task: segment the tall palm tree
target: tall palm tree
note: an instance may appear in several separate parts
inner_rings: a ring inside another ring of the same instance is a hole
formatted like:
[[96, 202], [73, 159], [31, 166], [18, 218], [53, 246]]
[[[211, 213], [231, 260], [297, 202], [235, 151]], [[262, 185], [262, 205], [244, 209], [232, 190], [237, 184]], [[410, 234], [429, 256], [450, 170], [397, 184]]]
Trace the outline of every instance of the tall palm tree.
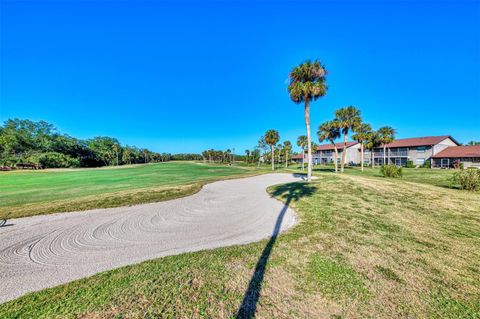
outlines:
[[302, 150], [302, 170], [304, 170], [304, 167], [305, 149], [307, 149], [308, 143], [307, 137], [306, 135], [302, 135], [297, 138], [297, 146], [301, 148]]
[[334, 141], [340, 137], [340, 124], [338, 121], [334, 120], [333, 121], [329, 121], [325, 122], [319, 126], [317, 133], [319, 141], [322, 142], [326, 140], [330, 142], [333, 145], [335, 154], [334, 164], [335, 166], [335, 171], [337, 174], [338, 170], [338, 166], [337, 162], [338, 156], [338, 150]]
[[364, 169], [364, 146], [372, 129], [370, 124], [362, 123], [356, 127], [354, 131], [356, 134], [352, 135], [352, 139], [360, 143], [361, 159], [361, 171], [365, 170]]
[[346, 160], [346, 147], [348, 136], [349, 131], [361, 124], [361, 120], [360, 111], [356, 107], [352, 106], [348, 106], [337, 110], [335, 113], [337, 119], [344, 137], [343, 146], [342, 158], [341, 163], [341, 173], [343, 173]]
[[272, 170], [276, 169], [275, 168], [274, 157], [274, 147], [279, 140], [280, 138], [278, 131], [271, 129], [273, 130], [269, 130], [265, 133], [264, 138], [265, 142], [270, 146], [271, 154], [271, 162]]
[[291, 142], [287, 140], [288, 141], [285, 141], [283, 145], [285, 152], [285, 168], [288, 168], [288, 157], [290, 152], [292, 148], [292, 146]]
[[378, 134], [379, 142], [384, 145], [383, 146], [383, 164], [385, 165], [387, 164], [386, 159], [386, 145], [390, 143], [394, 140], [395, 136], [395, 129], [389, 126], [385, 126], [378, 129]]
[[371, 156], [371, 167], [374, 168], [374, 149], [380, 146], [382, 144], [381, 143], [379, 139], [379, 135], [377, 131], [372, 130], [367, 136], [366, 143], [365, 147], [370, 150]]
[[312, 169], [312, 156], [310, 124], [310, 102], [324, 96], [327, 92], [326, 79], [327, 72], [324, 66], [317, 60], [313, 61], [315, 62], [307, 61], [294, 68], [289, 75], [290, 82], [288, 89], [292, 101], [299, 104], [303, 102], [304, 104], [304, 114], [307, 133], [308, 160], [307, 181], [311, 181]]

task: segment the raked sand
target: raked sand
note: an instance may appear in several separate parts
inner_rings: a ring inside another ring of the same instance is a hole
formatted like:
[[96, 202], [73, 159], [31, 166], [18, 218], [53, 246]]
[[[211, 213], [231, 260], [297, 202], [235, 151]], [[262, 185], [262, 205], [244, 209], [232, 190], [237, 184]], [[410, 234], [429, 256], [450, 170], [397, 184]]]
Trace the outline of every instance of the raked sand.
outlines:
[[[266, 188], [271, 185], [295, 181], [301, 179], [290, 174], [269, 174], [252, 177], [215, 182], [205, 186], [196, 194], [183, 198], [162, 202], [133, 206], [29, 217], [9, 220], [6, 227], [0, 227], [0, 303], [14, 299], [24, 294], [65, 283], [111, 269], [169, 255], [257, 241], [271, 235], [278, 217], [285, 205], [267, 195]], [[287, 209], [282, 220], [281, 231], [291, 227], [295, 222], [295, 215], [291, 209]]]

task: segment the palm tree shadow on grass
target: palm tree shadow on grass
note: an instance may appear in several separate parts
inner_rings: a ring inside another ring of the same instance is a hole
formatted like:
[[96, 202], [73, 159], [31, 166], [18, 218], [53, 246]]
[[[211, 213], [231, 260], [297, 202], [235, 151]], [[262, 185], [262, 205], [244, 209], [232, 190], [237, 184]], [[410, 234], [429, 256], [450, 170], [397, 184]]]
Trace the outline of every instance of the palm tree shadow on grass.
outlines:
[[275, 197], [279, 197], [285, 200], [285, 203], [279, 214], [270, 239], [263, 250], [261, 255], [257, 262], [254, 272], [251, 278], [247, 289], [244, 295], [242, 303], [237, 312], [235, 318], [239, 319], [254, 318], [262, 287], [266, 267], [273, 248], [281, 229], [281, 225], [285, 214], [291, 202], [296, 201], [303, 197], [312, 195], [317, 188], [313, 185], [302, 182], [296, 182], [280, 186], [271, 194]]

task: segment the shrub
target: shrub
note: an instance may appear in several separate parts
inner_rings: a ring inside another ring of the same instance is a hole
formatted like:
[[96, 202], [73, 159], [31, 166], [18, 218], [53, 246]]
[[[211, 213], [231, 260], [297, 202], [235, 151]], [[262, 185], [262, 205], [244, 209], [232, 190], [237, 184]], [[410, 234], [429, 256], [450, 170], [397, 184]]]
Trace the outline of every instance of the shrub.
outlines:
[[47, 153], [43, 153], [30, 156], [27, 160], [29, 162], [35, 163], [40, 165], [45, 168], [59, 168], [76, 167], [80, 167], [80, 162], [77, 158], [72, 158], [71, 156], [56, 152], [49, 152]]
[[476, 191], [480, 190], [480, 170], [478, 169], [467, 169], [465, 170], [461, 170], [454, 173], [453, 178], [453, 182], [459, 185], [461, 189], [467, 190], [470, 191]]
[[457, 160], [453, 161], [452, 165], [454, 169], [459, 169], [463, 170], [464, 168], [464, 163], [459, 161], [460, 160]]
[[380, 170], [381, 174], [385, 177], [395, 178], [402, 177], [403, 173], [402, 172], [402, 168], [395, 165], [383, 165]]
[[414, 161], [408, 160], [407, 159], [406, 166], [408, 168], [414, 168], [416, 167], [413, 162]]
[[424, 168], [431, 168], [431, 162], [432, 161], [428, 160], [427, 161], [426, 160], [422, 166]]

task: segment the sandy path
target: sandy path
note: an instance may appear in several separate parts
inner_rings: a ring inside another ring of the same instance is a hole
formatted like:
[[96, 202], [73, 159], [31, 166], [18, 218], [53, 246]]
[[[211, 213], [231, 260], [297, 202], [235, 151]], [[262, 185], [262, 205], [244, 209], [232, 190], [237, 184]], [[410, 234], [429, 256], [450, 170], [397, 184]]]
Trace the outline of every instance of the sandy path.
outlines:
[[[170, 201], [127, 207], [104, 209], [14, 219], [9, 221], [10, 226], [0, 228], [0, 303], [13, 299], [29, 292], [43, 289], [92, 275], [99, 272], [163, 256], [256, 241], [271, 235], [278, 216], [283, 207], [282, 203], [270, 197], [265, 190], [267, 186], [299, 180], [289, 174], [269, 174], [258, 176], [217, 182], [206, 185], [200, 192], [191, 196]], [[291, 227], [295, 222], [294, 213], [288, 208], [282, 222], [282, 230]]]

